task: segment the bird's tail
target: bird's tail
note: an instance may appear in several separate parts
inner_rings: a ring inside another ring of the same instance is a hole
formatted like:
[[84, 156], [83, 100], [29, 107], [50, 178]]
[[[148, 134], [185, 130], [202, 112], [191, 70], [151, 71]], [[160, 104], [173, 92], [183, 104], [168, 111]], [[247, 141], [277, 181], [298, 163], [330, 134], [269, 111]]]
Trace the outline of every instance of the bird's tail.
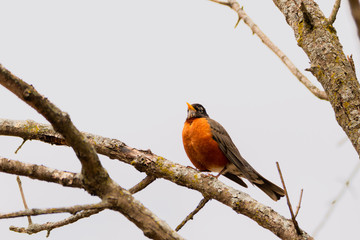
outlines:
[[268, 180], [261, 176], [263, 183], [253, 183], [272, 199], [275, 201], [279, 200], [279, 199], [285, 195], [285, 193], [283, 189], [274, 184]]

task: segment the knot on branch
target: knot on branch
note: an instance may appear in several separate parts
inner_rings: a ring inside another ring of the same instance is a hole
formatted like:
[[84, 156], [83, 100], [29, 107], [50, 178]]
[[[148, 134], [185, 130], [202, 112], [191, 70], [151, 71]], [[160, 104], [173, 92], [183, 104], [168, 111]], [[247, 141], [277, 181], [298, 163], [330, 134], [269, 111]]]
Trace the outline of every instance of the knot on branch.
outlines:
[[148, 170], [148, 166], [153, 162], [148, 158], [145, 158], [147, 157], [141, 155], [137, 155], [135, 159], [136, 160], [131, 161], [131, 165], [133, 165], [138, 171], [142, 172], [146, 172]]
[[321, 70], [320, 66], [317, 66], [313, 65], [309, 68], [306, 68], [305, 71], [311, 72], [315, 77], [320, 76], [318, 75], [322, 74], [323, 71]]
[[311, 15], [306, 8], [305, 4], [302, 1], [300, 5], [300, 10], [302, 11], [303, 15], [304, 21], [310, 30], [313, 30], [314, 26], [315, 26], [314, 21]]
[[26, 88], [23, 92], [24, 101], [25, 100], [29, 100], [32, 92], [31, 90], [33, 89], [29, 89], [32, 87], [28, 87], [30, 88]]

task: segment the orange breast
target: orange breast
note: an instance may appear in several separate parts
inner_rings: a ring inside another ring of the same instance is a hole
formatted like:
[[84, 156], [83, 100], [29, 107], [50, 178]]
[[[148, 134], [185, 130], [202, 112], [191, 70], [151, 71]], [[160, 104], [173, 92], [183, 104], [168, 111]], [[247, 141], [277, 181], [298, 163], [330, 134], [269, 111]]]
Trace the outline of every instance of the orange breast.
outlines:
[[210, 126], [206, 118], [196, 118], [194, 119], [190, 119], [185, 122], [182, 134], [184, 147], [188, 157], [196, 168], [202, 171], [208, 170], [214, 172], [220, 172], [225, 166], [229, 162], [225, 156], [218, 146], [217, 142], [213, 139]]

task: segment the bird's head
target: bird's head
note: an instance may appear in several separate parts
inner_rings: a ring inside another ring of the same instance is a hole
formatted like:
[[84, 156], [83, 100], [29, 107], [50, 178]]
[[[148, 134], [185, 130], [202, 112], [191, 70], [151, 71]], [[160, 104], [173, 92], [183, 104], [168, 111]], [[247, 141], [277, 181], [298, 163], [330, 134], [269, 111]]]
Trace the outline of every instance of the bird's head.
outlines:
[[205, 109], [201, 104], [196, 104], [198, 103], [191, 104], [187, 103], [188, 107], [187, 114], [187, 119], [196, 118], [198, 118], [209, 117]]

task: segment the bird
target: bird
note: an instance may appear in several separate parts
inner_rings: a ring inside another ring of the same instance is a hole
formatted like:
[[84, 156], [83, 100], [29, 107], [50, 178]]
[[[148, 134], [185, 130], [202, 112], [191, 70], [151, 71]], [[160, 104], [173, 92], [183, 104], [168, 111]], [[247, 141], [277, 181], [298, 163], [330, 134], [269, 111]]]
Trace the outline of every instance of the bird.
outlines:
[[248, 181], [259, 188], [272, 199], [276, 201], [285, 195], [284, 190], [268, 180], [258, 173], [241, 155], [239, 151], [233, 142], [230, 136], [222, 125], [216, 121], [210, 118], [205, 109], [202, 105], [197, 103], [191, 104], [187, 103], [187, 114], [182, 133], [182, 138], [185, 151], [192, 164], [200, 171], [205, 172], [218, 172], [217, 178], [222, 175], [244, 187], [247, 188], [247, 184], [241, 179], [245, 177]]

